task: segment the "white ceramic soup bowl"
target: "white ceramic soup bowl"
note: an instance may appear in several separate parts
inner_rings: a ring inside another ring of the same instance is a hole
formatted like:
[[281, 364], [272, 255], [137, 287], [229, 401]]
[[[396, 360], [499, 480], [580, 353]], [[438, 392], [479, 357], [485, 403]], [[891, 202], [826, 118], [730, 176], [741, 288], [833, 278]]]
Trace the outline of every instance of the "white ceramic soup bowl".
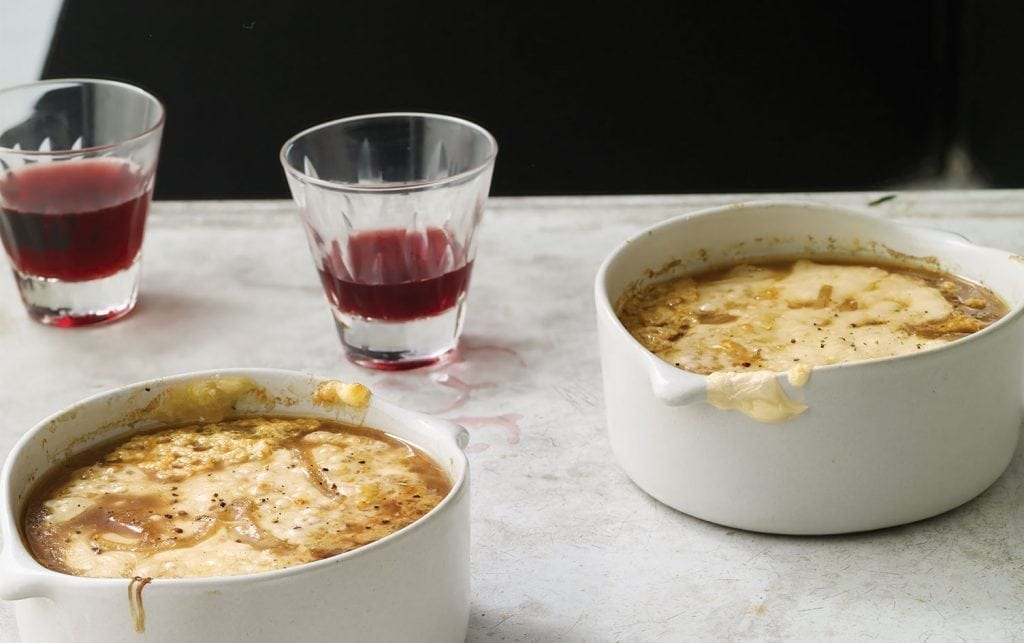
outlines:
[[[131, 385], [79, 402], [36, 425], [15, 445], [3, 469], [0, 483], [2, 550], [0, 554], [0, 599], [13, 600], [21, 641], [137, 642], [330, 640], [335, 641], [462, 641], [466, 636], [469, 613], [469, 466], [462, 449], [469, 437], [462, 426], [408, 411], [374, 397], [366, 410], [313, 404], [312, 395], [322, 378], [289, 371], [254, 369], [232, 369], [181, 375]], [[32, 558], [20, 534], [23, 507], [34, 481], [68, 457], [103, 442], [167, 423], [143, 410], [167, 389], [222, 376], [247, 377], [266, 392], [266, 396], [247, 396], [236, 404], [237, 415], [265, 414], [336, 419], [385, 431], [422, 449], [448, 474], [454, 487], [438, 506], [416, 522], [382, 539], [335, 557], [280, 570], [235, 576], [187, 579], [156, 579], [144, 587], [127, 579], [102, 579], [71, 576], [45, 569]], [[140, 606], [143, 615], [141, 632], [137, 629]]]
[[[852, 210], [812, 203], [752, 202], [691, 213], [664, 221], [630, 238], [611, 253], [597, 274], [595, 294], [609, 437], [619, 463], [637, 485], [659, 500], [690, 515], [724, 525], [756, 531], [792, 534], [825, 534], [875, 529], [931, 517], [968, 501], [990, 486], [1008, 466], [1017, 444], [1022, 416], [1022, 365], [1024, 361], [1024, 259], [1011, 253], [975, 246], [956, 234], [898, 224]], [[906, 256], [924, 258], [923, 263], [985, 285], [1010, 304], [1008, 315], [984, 330], [950, 344], [908, 355], [815, 368], [803, 389], [778, 378], [788, 396], [809, 406], [804, 413], [779, 424], [761, 423], [738, 412], [720, 410], [707, 402], [707, 378], [669, 366], [631, 337], [615, 315], [613, 305], [627, 287], [739, 262], [745, 258], [834, 256], [838, 254], [867, 261]]]

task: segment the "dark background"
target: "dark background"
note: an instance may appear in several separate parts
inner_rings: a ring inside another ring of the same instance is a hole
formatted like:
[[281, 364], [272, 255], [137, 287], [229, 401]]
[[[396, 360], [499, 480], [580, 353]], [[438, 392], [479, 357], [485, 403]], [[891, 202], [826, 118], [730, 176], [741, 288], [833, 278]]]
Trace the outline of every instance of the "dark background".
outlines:
[[164, 101], [168, 111], [157, 191], [157, 198], [251, 198], [288, 196], [277, 155], [287, 137], [316, 123], [356, 114], [383, 111], [435, 111], [469, 118], [494, 132], [500, 147], [492, 191], [494, 195], [656, 193], [877, 189], [943, 174], [951, 146], [966, 150], [981, 178], [996, 186], [1024, 184], [1024, 93], [1019, 82], [1024, 11], [1020, 3], [945, 0], [809, 2], [638, 2], [603, 6], [550, 1], [413, 3], [390, 0], [299, 2], [120, 0], [66, 0], [42, 77], [92, 76], [124, 80], [146, 88]]

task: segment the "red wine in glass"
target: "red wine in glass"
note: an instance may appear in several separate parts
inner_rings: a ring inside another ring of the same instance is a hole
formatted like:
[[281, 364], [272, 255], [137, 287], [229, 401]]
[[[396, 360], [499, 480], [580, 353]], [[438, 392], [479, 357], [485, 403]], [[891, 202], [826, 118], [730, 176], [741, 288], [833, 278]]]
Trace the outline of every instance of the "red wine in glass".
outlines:
[[9, 171], [0, 178], [0, 239], [15, 269], [23, 274], [72, 282], [92, 280], [112, 275], [131, 266], [140, 251], [146, 216], [151, 196], [144, 179], [130, 163], [113, 159], [82, 160], [32, 164]]
[[446, 230], [435, 228], [418, 231], [394, 228], [353, 233], [347, 240], [347, 260], [343, 259], [338, 242], [334, 242], [328, 254], [323, 258], [320, 276], [325, 291], [332, 304], [341, 312], [369, 319], [400, 322], [432, 317], [455, 306], [468, 286], [473, 261], [465, 261], [465, 251]]

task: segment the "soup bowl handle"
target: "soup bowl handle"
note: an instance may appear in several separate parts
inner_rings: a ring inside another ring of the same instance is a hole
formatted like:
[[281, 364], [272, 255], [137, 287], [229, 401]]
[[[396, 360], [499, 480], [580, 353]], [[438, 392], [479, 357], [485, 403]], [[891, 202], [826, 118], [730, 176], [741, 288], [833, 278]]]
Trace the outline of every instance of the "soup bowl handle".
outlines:
[[706, 380], [703, 376], [683, 371], [668, 364], [653, 354], [645, 355], [652, 392], [657, 399], [669, 406], [679, 406], [691, 404], [706, 398]]
[[464, 449], [468, 444], [470, 440], [470, 436], [468, 430], [455, 422], [427, 415], [419, 414], [422, 421], [429, 425], [433, 429], [438, 431], [450, 439], [457, 445], [459, 449]]
[[16, 601], [34, 598], [46, 598], [50, 596], [50, 585], [43, 575], [35, 574], [21, 569], [12, 559], [9, 547], [0, 553], [0, 601]]

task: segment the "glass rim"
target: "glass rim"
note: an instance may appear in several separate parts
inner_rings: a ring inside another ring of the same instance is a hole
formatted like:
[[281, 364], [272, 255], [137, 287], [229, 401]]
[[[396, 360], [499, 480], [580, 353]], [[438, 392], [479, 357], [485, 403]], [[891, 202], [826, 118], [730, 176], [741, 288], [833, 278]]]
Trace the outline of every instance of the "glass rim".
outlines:
[[141, 132], [112, 143], [81, 148], [43, 151], [39, 150], [23, 150], [0, 145], [0, 153], [38, 157], [53, 157], [91, 153], [117, 148], [129, 143], [143, 139], [162, 128], [166, 119], [166, 109], [163, 103], [151, 93], [137, 86], [126, 82], [106, 79], [75, 77], [38, 80], [7, 87], [0, 88], [0, 99], [5, 95], [28, 89], [50, 85], [93, 85], [115, 87], [140, 95], [155, 105], [158, 110], [158, 117], [155, 123]]
[[[305, 129], [292, 136], [283, 144], [279, 153], [279, 160], [286, 173], [305, 183], [336, 191], [368, 193], [404, 192], [427, 189], [460, 181], [477, 175], [493, 164], [498, 152], [498, 145], [494, 136], [485, 128], [469, 120], [454, 116], [424, 112], [379, 112], [375, 113], [355, 115], [324, 122]], [[456, 174], [440, 178], [406, 182], [392, 182], [373, 184], [343, 183], [313, 177], [298, 169], [287, 160], [287, 153], [302, 138], [317, 132], [340, 124], [361, 121], [383, 120], [390, 118], [420, 118], [452, 122], [482, 134], [490, 149], [482, 161], [470, 168]]]

